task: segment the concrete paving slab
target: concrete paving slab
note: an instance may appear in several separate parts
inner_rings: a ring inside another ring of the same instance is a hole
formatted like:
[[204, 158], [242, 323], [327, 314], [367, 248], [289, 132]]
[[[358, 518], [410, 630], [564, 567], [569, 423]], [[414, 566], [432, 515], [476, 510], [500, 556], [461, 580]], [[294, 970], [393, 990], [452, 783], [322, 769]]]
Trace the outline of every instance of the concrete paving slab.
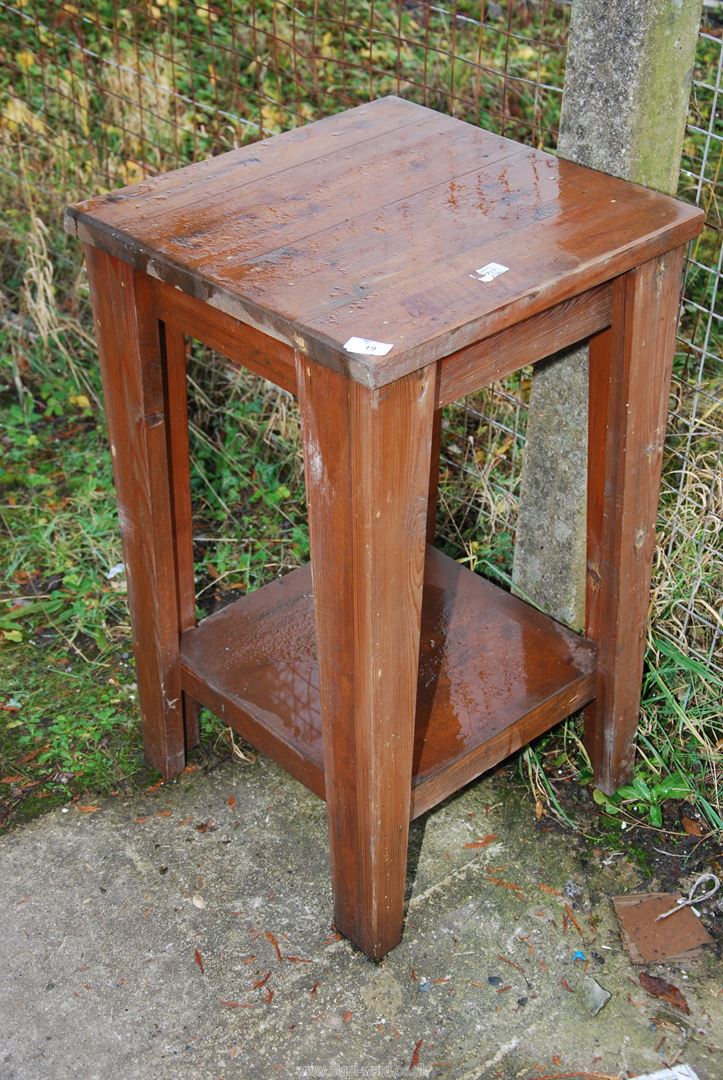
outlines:
[[[4, 1080], [219, 1078], [428, 1076], [454, 1080], [571, 1077], [610, 1078], [654, 1071], [674, 1062], [687, 1061], [703, 1080], [720, 1080], [723, 1009], [716, 954], [691, 963], [648, 968], [680, 986], [691, 1009], [688, 1017], [646, 994], [623, 950], [608, 897], [643, 886], [637, 870], [623, 860], [591, 860], [573, 837], [541, 830], [530, 818], [529, 808], [499, 775], [474, 785], [413, 825], [408, 916], [403, 944], [376, 966], [332, 932], [324, 804], [264, 759], [252, 765], [227, 764], [205, 776], [199, 772], [144, 796], [109, 799], [96, 812], [58, 811], [10, 833], [0, 842], [0, 900], [4, 914], [0, 951], [0, 1077]], [[594, 1018], [586, 1007], [583, 980], [593, 977], [612, 997]]]

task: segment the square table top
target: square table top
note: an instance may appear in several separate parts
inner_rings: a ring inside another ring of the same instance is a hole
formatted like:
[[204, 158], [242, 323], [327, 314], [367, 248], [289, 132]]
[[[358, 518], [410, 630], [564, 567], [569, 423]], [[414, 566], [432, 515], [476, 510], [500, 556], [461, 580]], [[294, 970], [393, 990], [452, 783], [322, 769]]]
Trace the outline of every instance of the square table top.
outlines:
[[702, 211], [680, 201], [537, 150], [396, 97], [387, 97], [67, 208], [67, 231], [365, 384], [382, 385], [679, 246], [701, 231]]

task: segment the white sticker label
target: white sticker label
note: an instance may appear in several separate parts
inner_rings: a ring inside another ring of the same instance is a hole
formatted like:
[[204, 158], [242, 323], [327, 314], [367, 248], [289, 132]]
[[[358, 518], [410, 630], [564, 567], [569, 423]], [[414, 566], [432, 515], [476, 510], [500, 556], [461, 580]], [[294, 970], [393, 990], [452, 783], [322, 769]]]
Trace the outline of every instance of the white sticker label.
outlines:
[[364, 355], [371, 355], [384, 356], [388, 354], [393, 347], [393, 344], [386, 343], [354, 336], [348, 339], [343, 348], [349, 352]]
[[469, 276], [483, 283], [488, 283], [509, 270], [509, 267], [495, 262], [491, 262], [477, 269], [474, 273]]

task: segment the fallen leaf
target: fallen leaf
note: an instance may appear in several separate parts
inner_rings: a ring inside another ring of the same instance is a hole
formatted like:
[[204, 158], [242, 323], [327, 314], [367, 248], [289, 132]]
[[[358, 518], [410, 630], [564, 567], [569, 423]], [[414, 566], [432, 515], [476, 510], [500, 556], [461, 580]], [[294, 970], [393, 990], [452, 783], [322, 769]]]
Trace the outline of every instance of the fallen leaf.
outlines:
[[570, 905], [566, 903], [564, 906], [565, 913], [563, 917], [563, 932], [567, 933], [567, 927], [569, 921], [572, 924], [578, 932], [581, 937], [583, 937], [583, 933], [581, 928], [574, 915]]
[[150, 794], [155, 792], [163, 786], [165, 781], [162, 779], [150, 786], [145, 789], [145, 794]]
[[316, 981], [310, 989], [309, 992], [311, 995], [315, 995], [317, 992], [320, 985], [320, 981]]
[[272, 973], [270, 969], [266, 974], [259, 979], [253, 982], [250, 989], [258, 989], [264, 986], [268, 981]]
[[198, 771], [199, 766], [195, 764], [191, 764], [184, 767], [181, 773], [189, 774]]
[[681, 821], [683, 829], [688, 835], [692, 835], [700, 837], [704, 835], [704, 830], [701, 824], [697, 821], [683, 814]]
[[497, 834], [488, 834], [476, 840], [465, 844], [464, 847], [468, 849], [475, 849], [484, 848], [497, 839]]
[[664, 1000], [673, 1007], [687, 1015], [691, 1012], [684, 996], [676, 986], [660, 978], [652, 976], [645, 972], [640, 972], [639, 977], [640, 986], [650, 995]]
[[535, 817], [537, 821], [540, 821], [544, 814], [544, 807], [542, 801], [538, 798], [535, 804]]
[[533, 943], [529, 939], [529, 935], [523, 935], [519, 934], [517, 940], [527, 945], [529, 953], [531, 959], [534, 955], [534, 947]]
[[133, 823], [145, 823], [148, 819], [148, 815], [140, 815], [133, 819]]
[[516, 970], [520, 972], [524, 975], [524, 970], [522, 966], [501, 954], [498, 954], [498, 959]]
[[282, 954], [277, 940], [274, 935], [271, 931], [266, 931], [265, 934], [266, 939], [272, 944], [277, 955], [278, 960], [281, 961], [284, 959]]
[[408, 1069], [410, 1072], [420, 1063], [420, 1052], [424, 1039], [419, 1039], [416, 1044], [413, 1051]]
[[342, 1019], [344, 1023], [349, 1023], [353, 1017], [353, 1012], [349, 1009], [345, 1009], [342, 1015]]
[[551, 895], [558, 896], [558, 897], [563, 895], [561, 891], [557, 890], [550, 886], [546, 884], [542, 883], [538, 883], [538, 887], [543, 891]]
[[274, 991], [267, 987], [265, 992], [264, 999], [267, 1004], [269, 1004], [273, 1001]]
[[307, 958], [303, 958], [298, 956], [288, 956], [288, 954], [285, 958], [288, 962], [295, 963], [311, 963], [311, 959]]
[[237, 800], [234, 794], [229, 794], [227, 798], [227, 803], [229, 807], [234, 811], [237, 807]]
[[172, 816], [173, 812], [172, 810], [160, 810], [156, 812], [156, 817], [168, 817]]
[[243, 957], [241, 961], [243, 964], [248, 965], [254, 962], [256, 958], [256, 954], [254, 954]]
[[198, 894], [194, 894], [191, 899], [193, 906], [199, 909], [204, 909], [206, 906], [205, 900]]
[[25, 764], [34, 760], [40, 753], [48, 748], [49, 744], [45, 744], [44, 746], [38, 747], [22, 756], [19, 760], [19, 764]]
[[196, 964], [200, 970], [201, 974], [205, 974], [205, 971], [203, 959], [200, 951], [197, 947], [194, 952], [194, 959]]
[[221, 1000], [220, 1003], [223, 1006], [227, 1008], [239, 1008], [243, 1007], [242, 1003], [236, 1000]]
[[78, 805], [77, 810], [82, 813], [94, 813], [100, 811], [100, 806], [96, 805]]
[[493, 884], [505, 888], [514, 892], [519, 896], [522, 892], [522, 886], [518, 884], [509, 882], [497, 877], [494, 877], [488, 874], [486, 879]]
[[20, 775], [14, 775], [0, 779], [0, 783], [5, 784], [9, 784], [23, 782], [25, 778]]
[[211, 818], [205, 822], [200, 823], [196, 825], [196, 831], [202, 833], [206, 833], [216, 831], [218, 827], [215, 822]]

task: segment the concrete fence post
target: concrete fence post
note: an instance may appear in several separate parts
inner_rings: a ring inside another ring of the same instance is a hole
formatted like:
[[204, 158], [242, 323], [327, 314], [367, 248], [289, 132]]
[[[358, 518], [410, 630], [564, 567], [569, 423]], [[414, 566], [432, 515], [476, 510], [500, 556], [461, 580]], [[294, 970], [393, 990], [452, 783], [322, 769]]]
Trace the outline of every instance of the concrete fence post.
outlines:
[[[574, 0], [558, 148], [563, 157], [673, 195], [676, 191], [702, 5], [702, 0]], [[578, 629], [584, 624], [585, 574], [585, 515], [587, 435], [587, 348], [575, 348], [544, 361], [535, 368], [521, 481], [520, 509], [513, 566], [514, 591], [531, 599], [556, 618]]]

